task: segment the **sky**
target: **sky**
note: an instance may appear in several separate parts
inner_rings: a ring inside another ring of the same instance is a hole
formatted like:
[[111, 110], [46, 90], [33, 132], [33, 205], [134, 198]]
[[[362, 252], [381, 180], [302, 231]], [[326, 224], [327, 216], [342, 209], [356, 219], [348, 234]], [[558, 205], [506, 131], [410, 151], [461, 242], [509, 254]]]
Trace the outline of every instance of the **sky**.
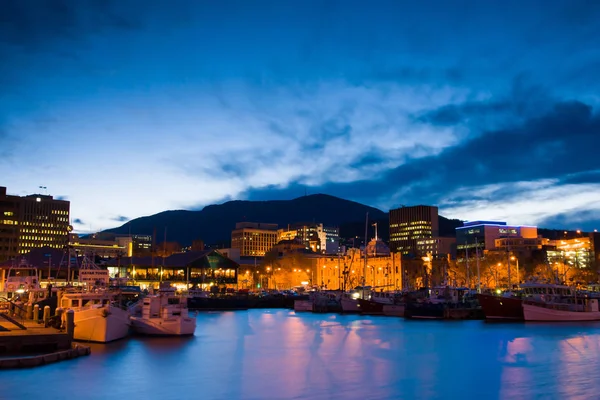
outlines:
[[0, 184], [16, 195], [42, 193], [69, 200], [75, 231], [90, 232], [118, 226], [131, 219], [171, 209], [194, 209], [235, 199], [262, 200], [296, 198], [306, 194], [327, 193], [387, 210], [403, 205], [434, 204], [443, 216], [465, 220], [496, 220], [548, 228], [593, 230], [600, 227], [600, 1], [367, 1], [93, 0], [5, 0], [0, 2]]

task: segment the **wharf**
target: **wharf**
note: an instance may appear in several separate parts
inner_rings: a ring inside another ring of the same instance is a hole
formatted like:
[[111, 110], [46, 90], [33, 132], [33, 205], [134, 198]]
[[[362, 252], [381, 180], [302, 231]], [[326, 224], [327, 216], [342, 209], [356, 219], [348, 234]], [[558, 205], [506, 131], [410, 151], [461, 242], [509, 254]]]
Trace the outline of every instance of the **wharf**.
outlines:
[[12, 354], [17, 353], [21, 354], [31, 352], [49, 352], [70, 349], [72, 340], [66, 331], [60, 331], [51, 327], [46, 328], [42, 322], [42, 324], [32, 321], [19, 321], [27, 329], [20, 329], [15, 326], [5, 323], [0, 323], [0, 354]]

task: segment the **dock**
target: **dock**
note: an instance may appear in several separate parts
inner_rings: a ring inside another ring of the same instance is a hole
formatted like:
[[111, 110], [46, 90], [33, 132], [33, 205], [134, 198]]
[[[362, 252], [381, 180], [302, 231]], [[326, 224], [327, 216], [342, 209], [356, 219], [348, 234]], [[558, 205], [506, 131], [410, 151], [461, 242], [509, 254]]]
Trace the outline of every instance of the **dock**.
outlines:
[[0, 354], [19, 354], [37, 352], [49, 352], [70, 349], [72, 341], [66, 330], [61, 331], [51, 327], [44, 327], [44, 325], [33, 321], [18, 321], [25, 329], [20, 328], [13, 324], [0, 320]]
[[[73, 343], [73, 316], [72, 311], [67, 313], [67, 323], [66, 329], [58, 329], [47, 323], [24, 318], [22, 313], [18, 313], [18, 309], [4, 308], [0, 314], [0, 369], [33, 367], [50, 363], [74, 358], [91, 354], [91, 349], [84, 345]], [[46, 314], [49, 315], [49, 307]]]

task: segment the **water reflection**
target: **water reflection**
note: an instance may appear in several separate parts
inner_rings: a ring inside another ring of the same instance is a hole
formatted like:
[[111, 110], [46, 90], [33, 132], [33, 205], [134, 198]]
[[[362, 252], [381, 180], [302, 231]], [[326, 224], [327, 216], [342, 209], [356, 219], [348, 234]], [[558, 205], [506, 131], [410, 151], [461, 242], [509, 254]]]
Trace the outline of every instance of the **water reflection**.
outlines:
[[52, 382], [52, 390], [43, 393], [45, 398], [64, 398], [66, 393], [85, 393], [86, 400], [124, 397], [174, 399], [426, 399], [449, 398], [511, 399], [550, 398], [595, 398], [600, 389], [600, 382], [594, 375], [600, 368], [600, 338], [598, 325], [488, 324], [478, 321], [405, 321], [395, 318], [336, 315], [298, 314], [285, 310], [254, 310], [246, 312], [199, 313], [196, 335], [190, 338], [132, 338], [108, 345], [93, 345], [92, 356], [25, 371], [3, 371], [0, 376], [3, 386], [2, 398], [17, 398], [40, 395], [39, 386], [31, 382]]

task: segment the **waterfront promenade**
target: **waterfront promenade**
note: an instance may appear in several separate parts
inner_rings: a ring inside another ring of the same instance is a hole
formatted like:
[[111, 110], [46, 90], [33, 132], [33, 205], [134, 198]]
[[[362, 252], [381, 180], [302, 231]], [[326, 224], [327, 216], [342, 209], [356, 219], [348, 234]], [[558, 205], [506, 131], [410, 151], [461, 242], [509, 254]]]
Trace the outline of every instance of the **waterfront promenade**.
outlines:
[[487, 323], [483, 321], [412, 321], [395, 318], [311, 313], [297, 314], [288, 310], [251, 310], [238, 312], [199, 313], [196, 335], [188, 338], [147, 338], [133, 337], [106, 345], [92, 344], [92, 356], [33, 369], [2, 371], [4, 398], [26, 398], [38, 395], [39, 389], [30, 382], [52, 382], [52, 391], [43, 395], [47, 399], [64, 398], [64, 393], [84, 393], [87, 400], [114, 398], [181, 399], [439, 399], [469, 398], [486, 399], [596, 399], [600, 386], [596, 373], [600, 368], [600, 323], [568, 324]]

